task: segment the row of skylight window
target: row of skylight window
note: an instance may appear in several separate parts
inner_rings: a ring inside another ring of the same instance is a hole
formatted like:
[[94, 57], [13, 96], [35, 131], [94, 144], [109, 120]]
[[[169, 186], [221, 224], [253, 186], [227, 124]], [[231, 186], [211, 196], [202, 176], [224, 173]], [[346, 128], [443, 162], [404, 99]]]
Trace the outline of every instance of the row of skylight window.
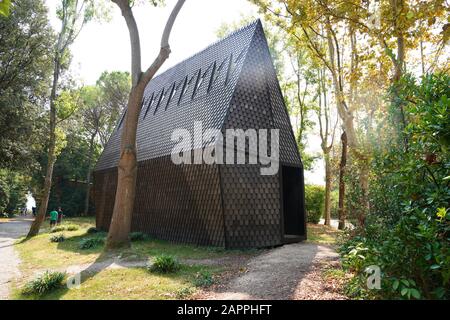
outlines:
[[[182, 91], [178, 99], [177, 104], [179, 105], [191, 86], [195, 79], [194, 89], [191, 98], [192, 101], [205, 81], [206, 76], [210, 71], [212, 69], [208, 84], [207, 92], [208, 94], [225, 68], [226, 63], [228, 60], [228, 66], [225, 81], [225, 87], [228, 83], [229, 79], [235, 72], [237, 65], [244, 55], [244, 50], [242, 50], [235, 60], [233, 58], [233, 54], [223, 60], [218, 67], [216, 61], [209, 65], [207, 69], [202, 73], [201, 68], [197, 71], [191, 77], [185, 76], [183, 80], [177, 84], [176, 82], [172, 83], [168, 90], [164, 88], [158, 93], [153, 92], [148, 100], [144, 98], [142, 108], [144, 112], [143, 118], [144, 120], [152, 107], [156, 102], [156, 106], [153, 111], [154, 116], [163, 103], [164, 99], [168, 96], [167, 102], [165, 102], [164, 110], [167, 110], [168, 106], [175, 96], [177, 92]], [[127, 111], [125, 111], [119, 123], [118, 129], [120, 129], [123, 123]]]

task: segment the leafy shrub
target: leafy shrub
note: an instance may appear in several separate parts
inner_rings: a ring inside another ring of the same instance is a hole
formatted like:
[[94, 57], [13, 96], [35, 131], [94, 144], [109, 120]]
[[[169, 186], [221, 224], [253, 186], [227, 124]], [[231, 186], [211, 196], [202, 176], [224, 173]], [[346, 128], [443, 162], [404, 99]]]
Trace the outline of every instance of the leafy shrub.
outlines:
[[194, 293], [194, 289], [190, 287], [184, 287], [186, 288], [179, 289], [175, 294], [177, 299], [185, 299]]
[[50, 242], [57, 243], [59, 243], [65, 241], [65, 237], [64, 234], [57, 234], [50, 237]]
[[64, 231], [75, 231], [79, 229], [79, 227], [77, 225], [73, 224], [69, 224], [65, 225], [59, 225], [54, 227], [49, 231], [52, 233], [54, 233]]
[[197, 273], [196, 273], [195, 277], [194, 284], [196, 287], [206, 287], [210, 286], [214, 283], [214, 279], [212, 275], [209, 271], [201, 271]]
[[308, 222], [317, 224], [322, 216], [324, 203], [325, 189], [323, 186], [313, 185], [305, 185], [305, 201], [307, 216], [307, 220]]
[[[396, 93], [391, 112], [399, 112], [401, 104], [408, 125], [398, 132], [399, 140], [389, 139], [390, 144], [375, 152], [370, 183], [370, 210], [364, 227], [357, 231], [357, 235], [350, 238], [340, 248], [344, 267], [354, 272], [355, 276], [349, 284], [348, 291], [357, 297], [363, 298], [367, 296], [392, 299], [450, 299], [450, 217], [449, 213], [450, 193], [450, 133], [450, 76], [442, 74], [424, 76], [419, 84], [412, 76], [406, 75], [394, 88]], [[381, 290], [366, 290], [364, 270], [371, 265], [380, 266], [381, 276]], [[408, 138], [406, 147], [404, 137]]]
[[160, 256], [156, 256], [152, 264], [149, 268], [149, 271], [157, 273], [173, 273], [177, 271], [181, 268], [181, 264], [173, 257], [169, 255], [158, 255]]
[[95, 248], [95, 247], [104, 245], [104, 239], [102, 238], [97, 237], [93, 238], [87, 238], [80, 241], [79, 249], [85, 250]]
[[145, 234], [141, 232], [131, 232], [129, 236], [131, 241], [140, 241], [145, 239]]
[[61, 226], [56, 226], [52, 228], [51, 227], [50, 233], [53, 233], [65, 231], [65, 227], [60, 225]]
[[22, 290], [22, 294], [27, 295], [41, 295], [49, 292], [56, 289], [60, 288], [63, 284], [66, 274], [61, 272], [55, 272], [47, 271], [41, 275], [26, 284]]
[[95, 227], [91, 227], [87, 229], [87, 233], [90, 234], [98, 233], [100, 231]]
[[65, 229], [68, 231], [77, 231], [79, 228], [80, 227], [74, 224], [69, 224], [65, 226]]

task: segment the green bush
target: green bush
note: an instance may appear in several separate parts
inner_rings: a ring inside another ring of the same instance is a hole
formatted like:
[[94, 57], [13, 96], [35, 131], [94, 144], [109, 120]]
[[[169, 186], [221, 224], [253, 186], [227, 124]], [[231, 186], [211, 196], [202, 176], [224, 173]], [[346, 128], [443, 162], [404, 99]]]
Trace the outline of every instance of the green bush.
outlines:
[[68, 231], [75, 231], [79, 230], [79, 226], [78, 226], [74, 224], [69, 224], [65, 226], [65, 229]]
[[100, 231], [95, 227], [90, 227], [89, 229], [88, 227], [87, 233], [90, 234], [98, 233]]
[[194, 284], [196, 287], [206, 287], [210, 286], [214, 283], [214, 279], [212, 275], [209, 271], [201, 271], [197, 273], [196, 273], [195, 277]]
[[49, 231], [52, 233], [54, 233], [64, 231], [75, 231], [79, 229], [79, 227], [77, 225], [73, 224], [69, 224], [65, 225], [59, 225], [54, 227]]
[[44, 273], [33, 280], [27, 283], [22, 290], [22, 294], [27, 295], [41, 295], [49, 292], [56, 289], [60, 288], [63, 284], [66, 274], [61, 272], [57, 272], [45, 271]]
[[145, 239], [146, 237], [144, 233], [140, 232], [131, 232], [129, 236], [130, 237], [130, 241], [140, 241]]
[[96, 237], [94, 238], [90, 238], [84, 239], [81, 241], [80, 242], [79, 248], [83, 250], [85, 250], [95, 248], [95, 247], [104, 245], [104, 239], [102, 238]]
[[307, 220], [309, 223], [313, 223], [317, 224], [320, 220], [322, 216], [324, 203], [325, 189], [323, 186], [313, 185], [305, 185], [305, 201], [307, 216]]
[[57, 234], [50, 237], [50, 242], [58, 243], [61, 242], [65, 241], [65, 237], [64, 234]]
[[188, 287], [184, 287], [176, 291], [175, 294], [177, 299], [185, 299], [193, 294], [195, 290], [192, 288]]
[[[348, 293], [357, 298], [406, 299], [450, 299], [450, 175], [450, 76], [442, 74], [424, 76], [419, 83], [408, 74], [391, 90], [395, 97], [391, 106], [392, 119], [398, 119], [398, 113], [402, 108], [408, 125], [399, 129], [395, 136], [400, 139], [393, 139], [390, 135], [387, 144], [377, 148], [371, 163], [370, 188], [369, 192], [370, 210], [366, 217], [364, 226], [355, 230], [355, 234], [345, 241], [340, 248], [344, 268], [354, 272], [355, 276], [347, 285]], [[381, 290], [367, 290], [365, 269], [372, 265], [379, 266], [381, 273]], [[358, 207], [347, 207], [352, 210]]]
[[50, 229], [50, 233], [53, 233], [65, 231], [65, 227], [60, 225], [58, 226], [56, 226]]
[[160, 255], [155, 257], [153, 262], [151, 266], [149, 267], [149, 271], [157, 273], [173, 273], [177, 271], [181, 268], [181, 264], [177, 261], [177, 259], [169, 255]]

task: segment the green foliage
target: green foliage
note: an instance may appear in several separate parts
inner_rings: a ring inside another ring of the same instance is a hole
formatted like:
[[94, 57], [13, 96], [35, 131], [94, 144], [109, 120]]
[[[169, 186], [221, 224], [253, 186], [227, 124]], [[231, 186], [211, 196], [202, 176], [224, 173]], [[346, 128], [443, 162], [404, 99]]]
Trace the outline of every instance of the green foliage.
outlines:
[[320, 220], [322, 216], [323, 212], [324, 203], [325, 189], [323, 186], [313, 185], [305, 185], [305, 202], [307, 214], [307, 220], [308, 222], [317, 224]]
[[87, 238], [80, 241], [79, 249], [86, 250], [95, 248], [99, 246], [103, 246], [105, 241], [103, 240], [105, 239], [98, 237], [94, 237], [96, 238]]
[[57, 272], [45, 271], [44, 273], [33, 280], [27, 283], [22, 290], [22, 294], [27, 295], [37, 295], [39, 296], [52, 291], [61, 287], [62, 287], [66, 274], [61, 272]]
[[49, 231], [52, 233], [54, 233], [64, 231], [75, 231], [79, 229], [79, 227], [77, 225], [73, 224], [69, 224], [65, 225], [59, 225], [54, 227]]
[[[379, 266], [382, 273], [382, 289], [378, 292], [369, 292], [372, 297], [403, 299], [450, 299], [450, 220], [448, 214], [450, 199], [449, 175], [450, 165], [450, 156], [448, 145], [450, 114], [448, 99], [450, 95], [450, 76], [441, 74], [424, 76], [419, 83], [410, 76], [406, 75], [395, 88], [397, 98], [394, 102], [394, 106], [402, 106], [408, 123], [401, 135], [407, 139], [407, 149], [402, 140], [391, 139], [386, 148], [377, 150], [372, 165], [372, 173], [370, 196], [372, 205], [363, 230], [342, 245], [341, 250], [344, 267], [356, 273], [353, 285], [358, 281], [359, 285], [364, 289], [364, 269], [371, 265]], [[361, 289], [360, 295], [368, 293]]]
[[64, 234], [61, 233], [61, 234], [54, 235], [49, 238], [50, 242], [57, 243], [64, 242], [66, 238], [65, 238]]
[[131, 232], [129, 236], [130, 237], [130, 241], [138, 241], [145, 240], [146, 236], [144, 233], [140, 232]]
[[65, 227], [60, 225], [58, 226], [54, 226], [56, 227], [51, 228], [50, 233], [54, 233], [64, 231], [65, 229]]
[[176, 272], [181, 268], [181, 264], [177, 261], [177, 259], [172, 256], [168, 255], [160, 255], [155, 257], [153, 262], [149, 269], [150, 272], [161, 273], [172, 273]]
[[87, 233], [90, 234], [94, 234], [99, 232], [99, 230], [95, 227], [90, 227], [89, 229], [88, 227]]
[[211, 273], [212, 272], [202, 270], [195, 275], [194, 285], [197, 287], [206, 287], [210, 286], [214, 283], [214, 279]]
[[[29, 172], [36, 169], [35, 153], [45, 148], [44, 131], [45, 120], [42, 116], [46, 102], [52, 67], [52, 48], [54, 37], [47, 16], [47, 10], [42, 0], [15, 0], [8, 18], [0, 17], [0, 37], [1, 41], [0, 50], [0, 107], [0, 168]], [[2, 1], [1, 6], [8, 6], [9, 1]]]
[[26, 195], [28, 191], [27, 185], [29, 181], [29, 179], [21, 173], [6, 169], [0, 169], [0, 214], [4, 214], [7, 216], [11, 216], [19, 212], [19, 209], [25, 207], [26, 203]]
[[10, 13], [11, 0], [3, 0], [1, 1], [0, 2], [0, 15], [3, 16], [8, 17]]
[[180, 289], [175, 293], [177, 299], [185, 299], [192, 295], [193, 294], [195, 290], [193, 288], [189, 287], [185, 287]]

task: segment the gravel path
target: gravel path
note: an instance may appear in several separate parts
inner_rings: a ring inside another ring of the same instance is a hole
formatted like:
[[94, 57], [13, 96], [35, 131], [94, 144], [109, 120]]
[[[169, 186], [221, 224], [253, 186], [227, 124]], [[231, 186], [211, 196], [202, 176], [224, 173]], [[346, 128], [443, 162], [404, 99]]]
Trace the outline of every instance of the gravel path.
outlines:
[[[210, 291], [201, 293], [196, 299], [222, 299], [226, 300], [231, 299], [243, 300], [248, 299], [272, 299], [281, 300], [306, 298], [305, 289], [310, 288], [312, 282], [319, 286], [322, 279], [317, 277], [317, 266], [333, 263], [338, 263], [338, 255], [331, 247], [317, 244], [303, 242], [287, 245], [271, 250], [266, 253], [250, 259], [246, 267], [237, 275], [232, 276], [225, 284]], [[319, 298], [339, 299], [343, 298], [337, 294], [324, 292], [324, 295], [319, 294]]]
[[9, 288], [11, 280], [15, 277], [19, 276], [20, 274], [18, 267], [20, 261], [18, 256], [13, 247], [14, 241], [27, 233], [32, 220], [27, 217], [17, 217], [19, 218], [10, 219], [5, 222], [0, 222], [0, 300], [4, 300], [9, 298]]

